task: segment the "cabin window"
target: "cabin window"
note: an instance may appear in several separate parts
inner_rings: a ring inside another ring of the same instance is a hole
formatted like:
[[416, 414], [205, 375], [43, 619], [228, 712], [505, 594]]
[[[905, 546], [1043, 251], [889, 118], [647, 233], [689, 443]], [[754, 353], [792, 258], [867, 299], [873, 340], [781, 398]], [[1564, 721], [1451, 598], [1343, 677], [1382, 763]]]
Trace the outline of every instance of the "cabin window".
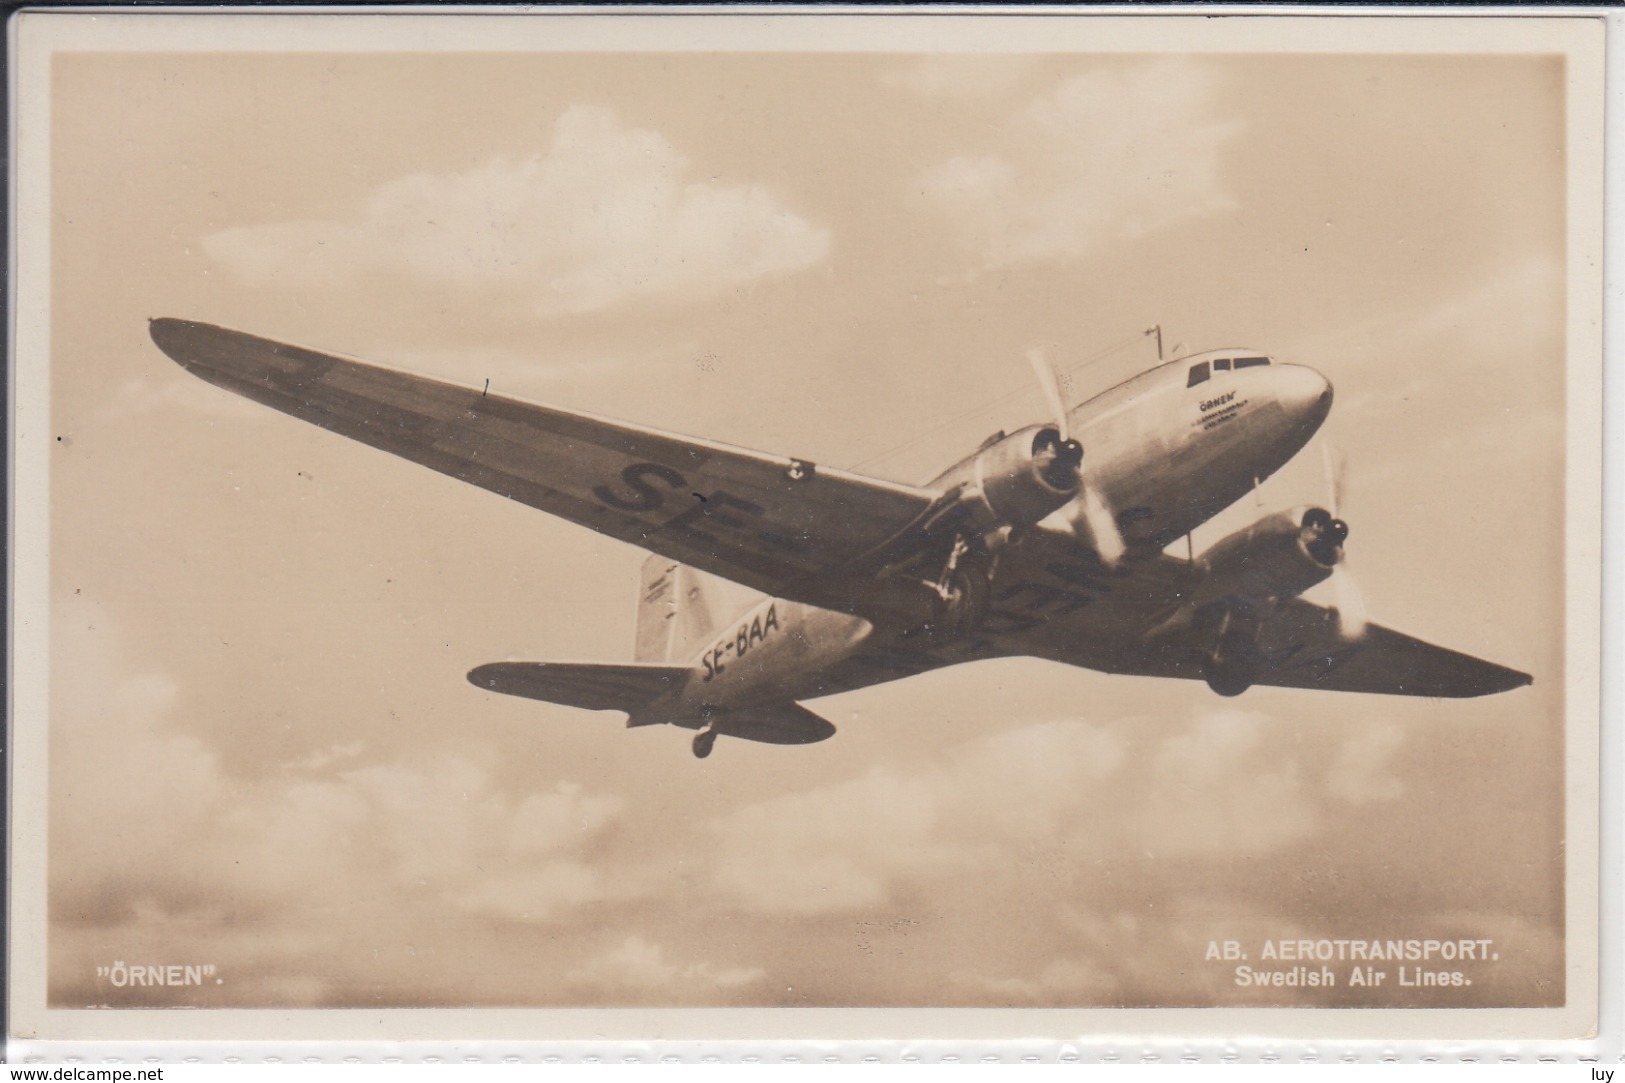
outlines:
[[1271, 364], [1269, 357], [1245, 357], [1235, 359], [1234, 363], [1235, 369], [1267, 365]]
[[1193, 387], [1208, 380], [1210, 376], [1209, 362], [1201, 362], [1190, 367], [1187, 387]]
[[1216, 371], [1229, 371], [1231, 368], [1231, 359], [1221, 359], [1213, 362], [1213, 369]]

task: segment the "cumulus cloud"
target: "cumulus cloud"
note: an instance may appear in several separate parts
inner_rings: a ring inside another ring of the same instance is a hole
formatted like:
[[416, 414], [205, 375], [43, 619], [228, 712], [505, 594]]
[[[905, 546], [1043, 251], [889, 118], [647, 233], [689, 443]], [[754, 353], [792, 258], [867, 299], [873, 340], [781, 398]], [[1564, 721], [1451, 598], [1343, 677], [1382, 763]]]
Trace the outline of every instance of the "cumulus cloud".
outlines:
[[[1062, 846], [1069, 864], [1128, 854], [1196, 861], [1225, 862], [1275, 853], [1314, 834], [1323, 822], [1329, 756], [1286, 754], [1288, 726], [1264, 714], [1220, 709], [1178, 723], [1061, 721], [1026, 727], [945, 749], [934, 761], [872, 769], [860, 778], [756, 804], [718, 823], [717, 888], [755, 908], [803, 914], [851, 911], [882, 906], [907, 885], [981, 875], [1009, 865], [1012, 852]], [[1381, 800], [1390, 794], [1379, 771], [1390, 748], [1353, 749], [1336, 758], [1337, 793], [1345, 800]]]
[[1139, 827], [1144, 847], [1154, 853], [1180, 857], [1266, 853], [1315, 831], [1318, 811], [1306, 790], [1297, 759], [1279, 754], [1280, 727], [1265, 716], [1238, 710], [1213, 711], [1188, 730], [1166, 737], [1152, 758]]
[[257, 779], [229, 773], [207, 745], [177, 725], [176, 685], [166, 676], [128, 666], [108, 615], [90, 602], [64, 601], [58, 606], [57, 656], [75, 658], [74, 674], [54, 689], [51, 808], [53, 913], [58, 920], [104, 922], [205, 913], [256, 914], [312, 906], [364, 907], [381, 896], [401, 905], [501, 919], [549, 920], [602, 897], [601, 887], [581, 855], [621, 811], [622, 799], [563, 783], [538, 792], [511, 793], [480, 765], [460, 758], [427, 763], [398, 760], [366, 764], [367, 751], [356, 743], [318, 751]]
[[1077, 259], [1110, 242], [1157, 232], [1184, 221], [1224, 211], [1234, 205], [1220, 175], [1220, 154], [1243, 125], [1213, 113], [1217, 77], [1210, 67], [1192, 59], [1167, 58], [1153, 61], [1105, 65], [1070, 79], [1051, 92], [1030, 102], [1012, 119], [1003, 142], [984, 153], [957, 156], [928, 170], [917, 182], [930, 200], [949, 217], [962, 243], [991, 266]]
[[78, 647], [74, 657], [74, 679], [57, 682], [51, 752], [50, 827], [54, 854], [50, 864], [54, 906], [67, 920], [101, 920], [133, 912], [157, 897], [167, 897], [172, 879], [167, 857], [176, 839], [210, 831], [210, 815], [225, 797], [216, 758], [202, 742], [162, 724], [178, 695], [174, 681], [159, 673], [128, 673], [104, 690], [95, 679], [109, 656], [107, 624], [92, 607], [76, 607], [57, 624]]
[[[809, 914], [877, 905], [885, 901], [897, 882], [925, 876], [949, 876], [974, 869], [988, 847], [997, 848], [1010, 832], [1052, 831], [1073, 787], [1112, 769], [1124, 756], [1119, 737], [1082, 723], [1054, 723], [953, 747], [934, 768], [874, 768], [864, 776], [816, 790], [788, 795], [742, 810], [717, 825], [721, 850], [716, 883], [722, 890], [758, 907]], [[1011, 802], [995, 792], [1014, 781], [1023, 799]]]
[[413, 174], [387, 183], [349, 220], [285, 222], [228, 229], [204, 239], [206, 255], [251, 284], [271, 289], [342, 288], [403, 283], [422, 297], [472, 296], [537, 317], [597, 312], [629, 301], [684, 303], [711, 297], [759, 279], [793, 272], [820, 262], [830, 247], [830, 231], [795, 214], [761, 185], [703, 180], [682, 154], [657, 132], [629, 126], [607, 108], [577, 105], [559, 116], [548, 146], [522, 159], [494, 158], [460, 174]]
[[[109, 992], [92, 975], [111, 958], [176, 958], [208, 943], [232, 981], [210, 995], [232, 1004], [913, 1004], [1106, 1005], [1238, 1003], [1227, 968], [1201, 958], [1209, 939], [1363, 934], [1366, 925], [1446, 932], [1427, 907], [1396, 920], [1393, 901], [1414, 889], [1369, 872], [1348, 881], [1326, 854], [1357, 809], [1364, 824], [1403, 816], [1404, 728], [1384, 720], [1333, 730], [1226, 704], [1171, 718], [1063, 719], [1009, 728], [750, 803], [730, 802], [675, 830], [631, 793], [601, 792], [567, 781], [525, 786], [468, 757], [382, 756], [356, 739], [298, 751], [249, 778], [226, 767], [202, 732], [185, 727], [186, 694], [164, 675], [131, 663], [103, 609], [74, 599], [57, 605], [55, 655], [76, 661], [54, 690], [51, 823], [52, 955], [57, 1003], [92, 1003]], [[1548, 962], [1561, 956], [1557, 934], [1524, 921], [1504, 934], [1525, 953], [1469, 992], [1482, 1003], [1561, 997]], [[1489, 935], [1500, 911], [1460, 916], [1461, 935]]]
[[[170, 959], [208, 944], [231, 983], [205, 992], [222, 1004], [916, 1004], [1075, 1006], [1238, 1003], [1227, 967], [1202, 961], [1209, 939], [1362, 933], [1361, 914], [1388, 914], [1380, 880], [1329, 881], [1321, 849], [1357, 805], [1366, 818], [1395, 815], [1402, 729], [1381, 721], [1308, 739], [1299, 721], [1224, 705], [1177, 718], [1066, 719], [1017, 726], [746, 805], [735, 803], [675, 831], [629, 795], [553, 781], [528, 789], [467, 758], [382, 757], [355, 739], [294, 754], [250, 778], [235, 773], [183, 724], [186, 696], [169, 678], [130, 663], [102, 609], [73, 600], [57, 605], [56, 656], [75, 658], [73, 679], [58, 682], [53, 709], [51, 901], [55, 1003], [95, 1003], [109, 993], [92, 975], [111, 958]], [[1523, 923], [1504, 932], [1527, 955], [1469, 992], [1482, 1003], [1561, 997], [1547, 962], [1562, 955], [1555, 934]], [[1461, 918], [1462, 935], [1491, 935], [1495, 914]], [[127, 989], [121, 1003], [152, 1005]], [[1285, 1002], [1267, 991], [1246, 1002]]]
[[716, 967], [707, 961], [681, 964], [667, 961], [665, 947], [633, 934], [601, 957], [573, 970], [569, 977], [573, 983], [589, 987], [654, 992], [675, 993], [679, 990], [701, 987], [717, 991], [733, 990], [761, 980], [767, 972], [759, 967]]
[[950, 977], [957, 985], [988, 996], [998, 1006], [1038, 1006], [1059, 1003], [1096, 1003], [1116, 989], [1120, 983], [1117, 975], [1090, 960], [1062, 956], [1048, 961], [1036, 973], [1006, 976], [990, 976], [970, 971], [957, 972]]
[[1343, 740], [1326, 774], [1328, 792], [1346, 802], [1356, 805], [1395, 800], [1402, 796], [1403, 786], [1392, 770], [1392, 758], [1404, 742], [1404, 730], [1398, 725], [1389, 723], [1359, 726]]

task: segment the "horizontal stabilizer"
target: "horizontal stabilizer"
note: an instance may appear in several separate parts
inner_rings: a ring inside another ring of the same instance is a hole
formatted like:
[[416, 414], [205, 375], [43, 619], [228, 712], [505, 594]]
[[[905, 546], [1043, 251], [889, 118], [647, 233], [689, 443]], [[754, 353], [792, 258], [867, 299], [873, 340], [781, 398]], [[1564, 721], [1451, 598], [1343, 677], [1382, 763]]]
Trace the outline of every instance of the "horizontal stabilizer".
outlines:
[[783, 745], [795, 745], [816, 743], [835, 735], [836, 729], [834, 725], [812, 711], [794, 702], [783, 702], [744, 707], [716, 713], [707, 721], [696, 720], [677, 723], [693, 729], [708, 724], [715, 731], [732, 737], [764, 743]]
[[500, 693], [592, 710], [614, 710], [633, 711], [678, 688], [689, 671], [687, 666], [643, 663], [502, 662], [479, 666], [468, 674], [469, 681], [478, 687]]

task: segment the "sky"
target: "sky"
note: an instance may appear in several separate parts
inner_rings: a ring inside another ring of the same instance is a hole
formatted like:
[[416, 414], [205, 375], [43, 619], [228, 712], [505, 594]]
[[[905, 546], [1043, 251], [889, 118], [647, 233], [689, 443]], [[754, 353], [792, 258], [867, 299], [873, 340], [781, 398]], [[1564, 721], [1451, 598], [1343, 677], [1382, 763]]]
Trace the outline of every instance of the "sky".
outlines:
[[[711, 53], [114, 54], [59, 54], [52, 81], [49, 993], [52, 1006], [859, 1006], [1552, 1005], [1564, 1000], [1562, 531], [1566, 281], [1562, 64], [1524, 56]], [[1338, 390], [1331, 419], [1299, 460], [1195, 537], [1198, 548], [1274, 508], [1325, 497], [1319, 443], [1346, 458], [1349, 555], [1374, 620], [1535, 675], [1532, 688], [1463, 703], [1259, 688], [1228, 701], [1193, 683], [1112, 677], [1026, 659], [978, 663], [813, 703], [841, 732], [808, 748], [726, 741], [700, 763], [682, 731], [481, 692], [463, 674], [494, 659], [630, 659], [639, 551], [238, 399], [187, 375], [151, 346], [147, 318], [187, 317], [683, 433], [917, 482], [1046, 409], [1023, 356], [1038, 345], [1071, 371], [1078, 400], [1155, 363], [1158, 323], [1170, 353], [1239, 344], [1318, 369]], [[1302, 937], [1493, 937], [1501, 958], [1453, 990], [1239, 990], [1208, 943]], [[112, 988], [95, 970], [116, 960], [213, 964], [222, 982], [188, 989]]]

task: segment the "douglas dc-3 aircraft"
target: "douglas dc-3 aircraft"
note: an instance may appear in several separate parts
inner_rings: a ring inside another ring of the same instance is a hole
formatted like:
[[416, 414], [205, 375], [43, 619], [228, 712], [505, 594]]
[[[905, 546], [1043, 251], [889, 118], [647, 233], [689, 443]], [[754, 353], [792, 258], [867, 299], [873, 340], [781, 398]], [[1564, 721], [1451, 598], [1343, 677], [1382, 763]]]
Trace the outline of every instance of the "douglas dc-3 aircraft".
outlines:
[[[162, 352], [206, 381], [304, 420], [650, 551], [639, 593], [633, 663], [495, 662], [467, 674], [479, 688], [586, 709], [625, 711], [629, 727], [667, 723], [695, 730], [694, 755], [707, 757], [718, 734], [781, 745], [821, 741], [835, 728], [799, 702], [980, 659], [1027, 655], [1110, 673], [1203, 680], [1219, 695], [1234, 696], [1254, 685], [1430, 697], [1474, 697], [1527, 685], [1531, 676], [1421, 641], [1299, 597], [1340, 570], [1348, 528], [1331, 506], [1270, 513], [1188, 560], [1163, 550], [1254, 489], [1302, 449], [1330, 412], [1333, 388], [1318, 372], [1241, 348], [1211, 351], [1153, 367], [1068, 411], [1053, 372], [1036, 362], [1055, 420], [996, 435], [926, 485], [913, 486], [517, 400], [195, 322], [152, 320], [149, 333]], [[708, 576], [722, 576], [764, 595], [742, 611], [716, 612]]]

